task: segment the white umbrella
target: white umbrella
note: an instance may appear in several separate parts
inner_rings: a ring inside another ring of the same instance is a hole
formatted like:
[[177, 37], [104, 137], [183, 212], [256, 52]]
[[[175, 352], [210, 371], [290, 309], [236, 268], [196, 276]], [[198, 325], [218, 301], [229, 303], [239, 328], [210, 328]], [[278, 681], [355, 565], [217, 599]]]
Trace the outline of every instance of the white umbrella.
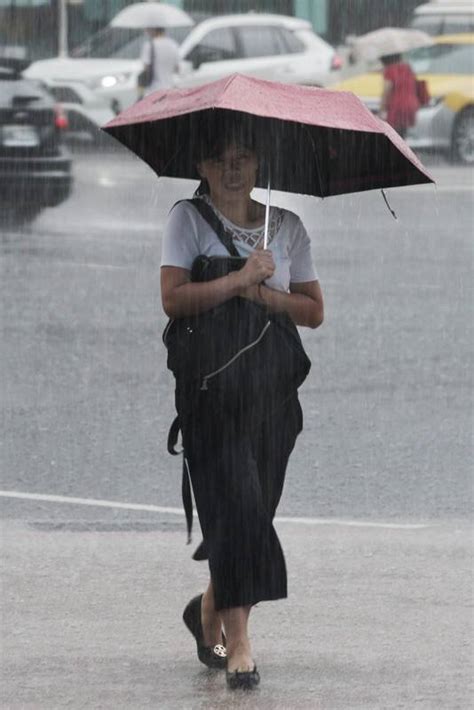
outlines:
[[403, 53], [412, 49], [433, 45], [434, 41], [428, 34], [419, 30], [387, 27], [379, 29], [356, 38], [353, 43], [352, 52], [355, 59], [366, 60], [374, 60], [383, 56], [398, 54]]
[[192, 18], [185, 12], [177, 7], [165, 3], [157, 2], [141, 2], [129, 6], [120, 11], [112, 20], [110, 24], [115, 27], [139, 29], [156, 28], [187, 27], [195, 24]]
[[42, 5], [49, 5], [51, 0], [0, 0], [0, 8], [10, 8], [13, 10], [17, 8], [34, 7], [38, 7]]

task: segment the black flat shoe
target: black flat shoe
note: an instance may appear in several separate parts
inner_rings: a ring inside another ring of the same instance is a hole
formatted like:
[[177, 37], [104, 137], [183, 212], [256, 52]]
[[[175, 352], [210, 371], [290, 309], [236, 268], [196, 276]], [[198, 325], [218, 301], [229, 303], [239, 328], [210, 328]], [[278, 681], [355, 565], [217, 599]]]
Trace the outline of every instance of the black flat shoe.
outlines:
[[226, 672], [226, 679], [229, 689], [234, 690], [242, 689], [243, 690], [252, 690], [258, 686], [260, 682], [260, 676], [255, 665], [252, 671], [242, 671]]
[[201, 608], [203, 595], [201, 594], [191, 600], [186, 607], [183, 613], [183, 621], [196, 640], [198, 657], [201, 662], [210, 668], [217, 669], [225, 669], [227, 664], [227, 654], [225, 646], [221, 644], [208, 647], [204, 645], [204, 640], [201, 619]]

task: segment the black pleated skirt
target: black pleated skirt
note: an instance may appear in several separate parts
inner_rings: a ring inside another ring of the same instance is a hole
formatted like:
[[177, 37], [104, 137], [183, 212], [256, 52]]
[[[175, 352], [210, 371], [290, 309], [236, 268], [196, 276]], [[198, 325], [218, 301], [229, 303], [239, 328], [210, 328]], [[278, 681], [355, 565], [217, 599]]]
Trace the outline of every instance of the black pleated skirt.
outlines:
[[217, 610], [256, 604], [262, 601], [287, 597], [287, 577], [284, 555], [272, 522], [282, 493], [288, 460], [302, 426], [302, 410], [296, 393], [256, 423], [249, 414], [225, 413], [208, 398], [208, 392], [196, 393], [191, 407], [181, 408], [180, 418], [185, 456], [189, 470], [196, 506], [204, 540], [203, 546], [207, 554]]

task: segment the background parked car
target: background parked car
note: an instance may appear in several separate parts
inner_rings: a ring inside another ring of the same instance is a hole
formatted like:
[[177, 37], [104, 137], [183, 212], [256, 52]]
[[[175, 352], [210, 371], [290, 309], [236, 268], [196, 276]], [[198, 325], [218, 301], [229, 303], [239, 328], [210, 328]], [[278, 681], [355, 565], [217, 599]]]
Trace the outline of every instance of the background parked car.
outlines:
[[69, 196], [71, 188], [71, 161], [61, 144], [61, 133], [67, 124], [66, 116], [47, 91], [37, 82], [22, 77], [23, 62], [0, 57], [0, 210], [4, 211], [17, 220], [25, 221], [33, 219], [43, 208], [57, 206]]
[[[331, 73], [340, 68], [341, 62], [332, 47], [313, 32], [311, 24], [305, 20], [281, 15], [249, 13], [206, 18], [193, 27], [170, 30], [169, 34], [179, 42], [182, 60], [179, 73], [175, 77], [176, 86], [192, 86], [214, 80], [235, 72], [288, 82], [321, 85], [327, 82]], [[137, 98], [137, 78], [144, 68], [139, 58], [144, 38], [143, 32], [114, 28], [109, 26], [77, 50], [74, 57], [50, 59], [33, 63], [26, 72], [26, 76], [71, 86], [79, 81], [105, 100], [117, 113], [132, 104]]]
[[474, 32], [474, 5], [472, 0], [435, 0], [435, 1], [423, 4], [415, 8], [411, 23], [411, 27], [421, 30], [433, 36], [449, 35], [461, 33], [470, 33]]
[[[461, 34], [457, 35], [437, 37], [434, 45], [407, 52], [403, 58], [409, 62], [418, 78], [426, 81], [427, 87], [431, 98], [428, 105], [418, 110], [415, 126], [409, 129], [406, 139], [410, 146], [416, 149], [434, 149], [449, 153], [454, 159], [467, 164], [474, 164], [474, 34]], [[372, 71], [361, 74], [334, 85], [333, 89], [351, 91], [360, 97], [375, 114], [379, 108], [383, 85], [381, 69], [377, 67]]]
[[264, 78], [300, 84], [321, 85], [326, 83], [331, 72], [340, 69], [341, 61], [331, 46], [315, 34], [310, 23], [301, 19], [279, 15], [260, 15], [252, 13], [245, 15], [236, 15], [211, 18], [202, 22], [191, 31], [181, 44], [181, 55], [183, 59], [179, 76], [176, 83], [180, 86], [193, 86], [211, 81], [233, 73], [247, 74]]
[[67, 117], [68, 124], [67, 135], [72, 135], [78, 138], [96, 138], [100, 135], [98, 129], [114, 117], [115, 113], [112, 109], [109, 102], [81, 82], [70, 82], [66, 83], [43, 78], [42, 82], [49, 92], [61, 106]]

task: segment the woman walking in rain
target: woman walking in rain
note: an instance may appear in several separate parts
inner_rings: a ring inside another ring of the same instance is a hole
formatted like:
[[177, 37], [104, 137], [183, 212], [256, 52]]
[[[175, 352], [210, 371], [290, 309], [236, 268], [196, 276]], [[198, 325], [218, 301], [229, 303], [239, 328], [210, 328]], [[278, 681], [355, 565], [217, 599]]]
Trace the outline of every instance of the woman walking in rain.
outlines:
[[[185, 456], [204, 540], [194, 558], [209, 560], [210, 580], [206, 591], [189, 602], [182, 618], [196, 639], [199, 659], [209, 667], [226, 669], [227, 683], [230, 689], [255, 687], [260, 681], [247, 632], [251, 606], [263, 601], [287, 597], [287, 580], [284, 556], [272, 523], [282, 492], [288, 460], [302, 426], [302, 414], [296, 389], [283, 401], [271, 404], [259, 401], [259, 390], [252, 393], [256, 406], [222, 409], [205, 391], [180, 387], [177, 381], [176, 399]], [[280, 317], [295, 325], [317, 328], [323, 320], [323, 297], [311, 257], [309, 236], [299, 218], [291, 212], [272, 206], [268, 223], [268, 248], [263, 248], [265, 207], [251, 198], [262, 156], [250, 127], [236, 120], [226, 120], [197, 139], [196, 166], [202, 181], [195, 200], [179, 202], [171, 211], [164, 233], [161, 266], [161, 288], [164, 311], [172, 320], [202, 315], [237, 300], [257, 304], [277, 322]], [[208, 281], [193, 281], [192, 276], [197, 257], [229, 256], [221, 234], [225, 234], [243, 260], [240, 268]], [[251, 373], [241, 373], [237, 389], [245, 390]], [[215, 334], [218, 339], [229, 337], [226, 331]]]
[[416, 114], [420, 104], [417, 93], [417, 84], [416, 77], [408, 63], [403, 62], [400, 54], [391, 54], [393, 55], [382, 56], [384, 85], [379, 116], [385, 120], [405, 139], [408, 128], [415, 124]]

